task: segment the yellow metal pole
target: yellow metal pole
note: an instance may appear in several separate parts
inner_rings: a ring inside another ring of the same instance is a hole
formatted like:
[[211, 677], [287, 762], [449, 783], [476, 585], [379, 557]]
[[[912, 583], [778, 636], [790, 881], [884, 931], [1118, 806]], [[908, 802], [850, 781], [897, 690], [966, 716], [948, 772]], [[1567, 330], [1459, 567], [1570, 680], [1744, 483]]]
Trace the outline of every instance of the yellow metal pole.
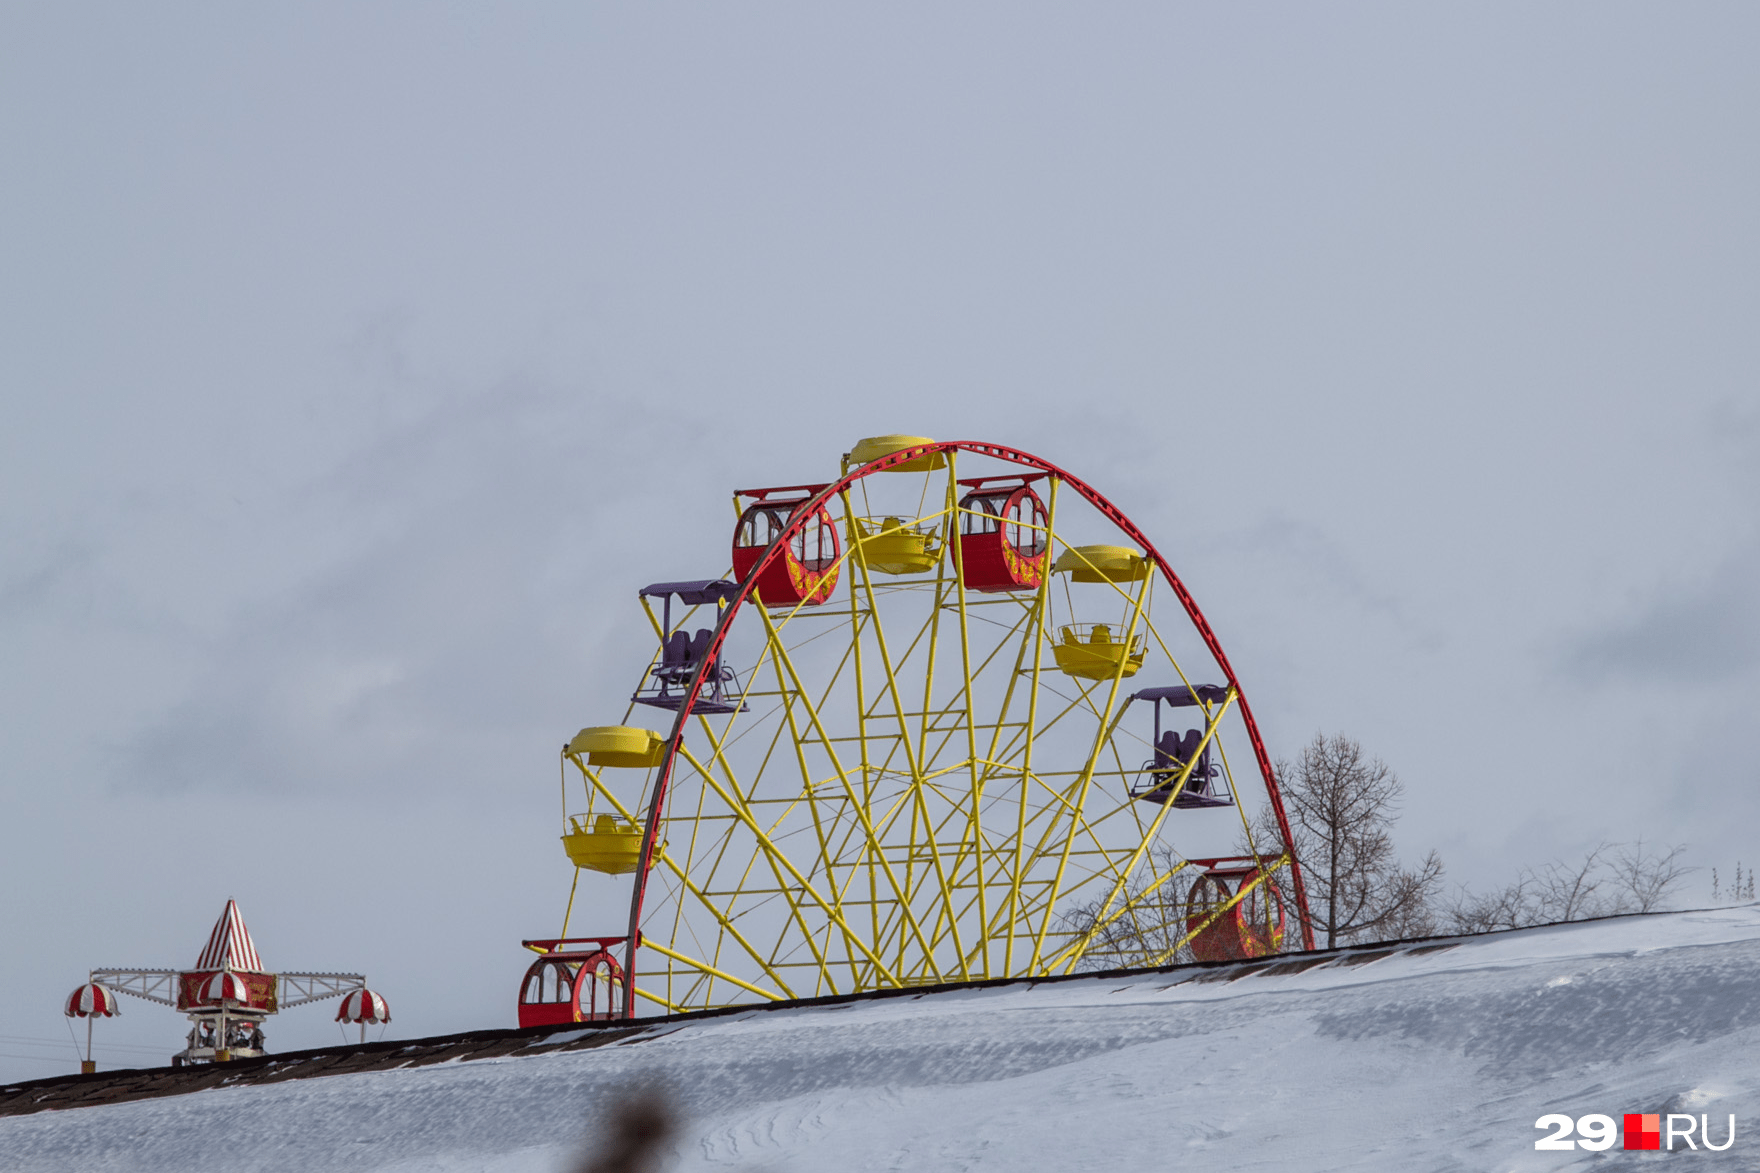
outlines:
[[[816, 795], [816, 781], [810, 772], [799, 727], [794, 714], [794, 707], [787, 697], [787, 685], [782, 665], [787, 651], [779, 646], [773, 657], [778, 687], [785, 695], [783, 713], [795, 751], [806, 803], [812, 821], [820, 858], [825, 868], [830, 896], [829, 910], [835, 923], [843, 925], [843, 913], [839, 886]], [[822, 951], [803, 925], [803, 934], [818, 964], [820, 984], [834, 994], [838, 992], [835, 980], [830, 972], [828, 949]], [[854, 934], [845, 927], [845, 957], [850, 970], [851, 981], [859, 987], [860, 975], [852, 948]], [[836, 754], [827, 746], [827, 750], [836, 764]], [[806, 703], [805, 693], [798, 696]]]
[[[1097, 916], [1095, 923], [1082, 938], [1066, 946], [1044, 964], [1047, 972], [1053, 970], [1069, 955], [1074, 954], [1071, 965], [1080, 961], [1093, 937], [1103, 929], [1114, 923], [1130, 909], [1140, 907], [1142, 902], [1152, 895], [1189, 865], [1187, 861], [1182, 861], [1179, 866], [1164, 874], [1138, 894], [1120, 905], [1116, 910], [1103, 917]], [[1106, 905], [1101, 905], [1101, 912], [1105, 911]]]
[[575, 895], [581, 868], [575, 867], [566, 909], [564, 922], [560, 936], [567, 939], [572, 912], [572, 905]]
[[[917, 818], [922, 817], [930, 861], [934, 866], [943, 902], [944, 915], [951, 911], [951, 899], [939, 857], [939, 850], [921, 792], [922, 768], [912, 746], [894, 663], [888, 649], [883, 626], [871, 582], [865, 582], [871, 623], [886, 683], [885, 690], [894, 704], [898, 721], [902, 748], [906, 756], [910, 777], [909, 796], [913, 803], [910, 846], [907, 853], [905, 891], [900, 900], [909, 909], [916, 894], [913, 877], [916, 848], [915, 828]], [[928, 969], [940, 978], [941, 973], [930, 944], [922, 941]], [[954, 936], [956, 954], [963, 954], [955, 925]], [[962, 976], [970, 977], [962, 958], [961, 969]]]
[[[975, 722], [975, 700], [962, 551], [955, 541], [954, 567], [961, 654], [970, 803], [967, 831], [962, 838], [954, 869], [956, 879], [960, 875], [968, 845], [972, 855], [972, 870], [979, 937], [973, 948], [979, 950], [979, 971], [982, 977], [990, 977], [990, 951], [986, 927], [988, 922], [985, 879], [983, 870], [985, 846], [981, 814], [981, 804], [984, 786], [978, 763]], [[949, 453], [945, 512], [949, 519], [957, 520], [958, 488], [954, 453]], [[962, 956], [962, 970], [969, 971], [966, 959]], [[1005, 542], [1008, 534], [1003, 528], [1002, 537]]]
[[[685, 1013], [685, 1008], [675, 1004], [658, 995], [632, 983], [629, 987], [638, 996], [653, 1002], [673, 1013]], [[644, 945], [648, 944], [644, 938]]]
[[1005, 950], [1005, 971], [1012, 976], [1016, 972], [1013, 963], [1014, 945], [1020, 920], [1021, 890], [1025, 879], [1022, 852], [1026, 836], [1027, 815], [1033, 783], [1032, 764], [1045, 636], [1045, 622], [1048, 610], [1052, 567], [1055, 559], [1055, 516], [1060, 479], [1052, 477], [1049, 486], [1045, 534], [1044, 569], [1040, 586], [1035, 598], [1032, 639], [1033, 649], [1027, 723], [1022, 744], [1020, 795], [1013, 867], [1010, 885], [1008, 934]]
[[[796, 695], [800, 697], [810, 722], [831, 760], [835, 772], [860, 821], [870, 849], [878, 859], [901, 911], [933, 966], [932, 951], [912, 910], [906, 890], [901, 890], [889, 862], [885, 857], [883, 845], [871, 817], [868, 803], [857, 803], [856, 796], [816, 708], [807, 696], [791, 658], [781, 644], [767, 613], [765, 619], [772, 646], [772, 654], [781, 668], [785, 668]], [[897, 985], [896, 979], [890, 979], [888, 984]], [[890, 974], [882, 964], [881, 970]], [[877, 621], [874, 629], [880, 630]]]
[[[851, 639], [854, 658], [854, 686], [860, 773], [862, 781], [862, 796], [859, 809], [866, 811], [872, 802], [874, 781], [869, 754], [865, 692], [866, 684], [862, 659], [862, 629], [859, 593], [852, 582], [848, 595], [850, 607]], [[871, 938], [876, 948], [880, 948], [880, 896], [874, 858], [875, 852], [871, 837], [865, 850], [869, 903], [872, 925]], [[850, 522], [853, 534], [855, 525], [848, 486], [840, 494], [846, 520]], [[866, 567], [864, 563], [860, 569], [866, 578]]]
[[[657, 852], [657, 857], [721, 924], [731, 937], [745, 949], [750, 956], [786, 989], [781, 977], [770, 970], [770, 960], [747, 940], [715, 906], [671, 856], [662, 843]], [[614, 794], [582, 766], [583, 773], [627, 822], [635, 822], [635, 817]], [[707, 778], [706, 772], [681, 743], [678, 750], [701, 773]], [[643, 945], [650, 944], [649, 940], [644, 936]], [[725, 798], [725, 793], [717, 790]]]
[[781, 1001], [783, 997], [731, 974], [674, 951], [654, 941], [644, 938], [642, 943], [644, 948], [649, 948], [673, 960], [701, 971], [709, 975], [772, 1001]]
[[[1136, 626], [1152, 579], [1152, 572], [1144, 578], [1135, 598], [1133, 610], [1126, 630], [1121, 659], [1111, 678], [1106, 706], [1101, 713], [1095, 740], [1079, 779], [1071, 788], [1073, 809], [1077, 812], [1085, 810], [1087, 790], [1100, 754], [1103, 750], [1110, 732], [1109, 726], [1125, 668], [1128, 663]], [[1037, 970], [1055, 910], [1056, 899], [1061, 887], [1077, 828], [1072, 818], [1071, 836], [1066, 840], [1052, 883], [1040, 929], [1035, 941], [1032, 965]]]
[[[1162, 803], [1148, 831], [1126, 865], [1121, 869], [1113, 887], [1099, 907], [1099, 911], [1102, 915], [1118, 896], [1158, 833], [1162, 823], [1173, 808], [1173, 802], [1183, 790], [1204, 750], [1214, 737], [1221, 721], [1237, 695], [1232, 686], [1208, 723], [1198, 746], [1176, 776], [1168, 800]], [[1077, 963], [1099, 926], [1098, 919], [1096, 925], [1075, 943], [1075, 951], [1069, 962], [1071, 968]]]
[[[891, 984], [899, 984], [884, 966], [848, 927], [832, 907], [771, 840], [769, 836], [754, 820], [742, 802], [735, 803], [722, 791], [723, 800], [758, 841], [765, 853], [774, 861], [774, 865], [786, 870], [808, 897], [845, 932], [849, 940], [866, 954], [880, 968]], [[718, 784], [682, 743], [679, 749], [710, 785], [720, 791]], [[811, 937], [803, 922], [801, 926], [804, 934]]]
[[[807, 924], [799, 903], [792, 895], [777, 863], [780, 852], [771, 844], [768, 836], [752, 816], [744, 797], [736, 791], [731, 795], [717, 784], [709, 770], [681, 743], [678, 751], [717, 793], [733, 813], [758, 837], [778, 887], [782, 891], [798, 927], [815, 959], [823, 968], [824, 960], [815, 943], [812, 931]], [[725, 927], [731, 928], [731, 921], [703, 897], [699, 897]], [[790, 873], [805, 886], [804, 878], [784, 861]], [[774, 961], [773, 956], [765, 965], [773, 977], [777, 976], [771, 968]], [[817, 900], [817, 893], [809, 893]]]

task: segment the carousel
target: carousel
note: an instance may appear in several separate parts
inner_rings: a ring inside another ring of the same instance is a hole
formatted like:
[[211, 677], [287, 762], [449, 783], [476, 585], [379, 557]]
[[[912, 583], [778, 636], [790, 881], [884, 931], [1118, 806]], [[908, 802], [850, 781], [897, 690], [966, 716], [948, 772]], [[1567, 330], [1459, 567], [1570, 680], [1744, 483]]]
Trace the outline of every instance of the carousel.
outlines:
[[235, 901], [228, 900], [195, 964], [189, 969], [100, 968], [91, 970], [87, 981], [68, 997], [65, 1014], [88, 1019], [87, 1055], [81, 1066], [85, 1074], [97, 1070], [91, 1055], [91, 1029], [94, 1019], [119, 1014], [117, 993], [174, 1008], [190, 1021], [184, 1047], [171, 1057], [172, 1066], [221, 1062], [257, 1057], [266, 1053], [265, 1020], [279, 1011], [335, 997], [344, 998], [337, 1022], [360, 1023], [364, 1042], [366, 1024], [390, 1022], [386, 1000], [367, 988], [363, 974], [271, 971], [264, 966]]

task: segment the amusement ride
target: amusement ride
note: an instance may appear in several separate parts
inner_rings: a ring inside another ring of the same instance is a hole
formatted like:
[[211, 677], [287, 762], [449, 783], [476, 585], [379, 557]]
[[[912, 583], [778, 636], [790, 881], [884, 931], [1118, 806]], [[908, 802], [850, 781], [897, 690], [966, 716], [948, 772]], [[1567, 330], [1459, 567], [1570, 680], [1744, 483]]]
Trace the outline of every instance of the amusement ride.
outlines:
[[[523, 942], [537, 954], [520, 986], [519, 1021], [534, 1026], [985, 979], [1064, 974], [1101, 959], [1110, 966], [1256, 957], [1285, 949], [1290, 901], [1303, 948], [1312, 948], [1302, 878], [1273, 771], [1245, 696], [1216, 636], [1168, 561], [1126, 516], [1084, 481], [1035, 456], [996, 444], [882, 435], [854, 445], [833, 481], [737, 490], [729, 550], [703, 556], [721, 577], [643, 585], [636, 600], [654, 643], [618, 723], [583, 727], [561, 749], [563, 846], [575, 870], [559, 936]], [[581, 870], [628, 879], [628, 913], [594, 911], [602, 936], [570, 936]]]
[[366, 1025], [390, 1022], [386, 999], [366, 988], [364, 976], [357, 974], [269, 971], [263, 964], [235, 901], [228, 900], [193, 968], [187, 970], [102, 968], [89, 971], [88, 980], [68, 995], [63, 1012], [70, 1018], [87, 1019], [87, 1056], [82, 1062], [82, 1073], [97, 1071], [90, 1052], [93, 1021], [119, 1015], [118, 992], [176, 1009], [191, 1021], [185, 1048], [171, 1057], [174, 1066], [255, 1058], [265, 1053], [262, 1022], [282, 1010], [338, 996], [344, 999], [336, 1019], [340, 1023], [359, 1023], [364, 1043]]

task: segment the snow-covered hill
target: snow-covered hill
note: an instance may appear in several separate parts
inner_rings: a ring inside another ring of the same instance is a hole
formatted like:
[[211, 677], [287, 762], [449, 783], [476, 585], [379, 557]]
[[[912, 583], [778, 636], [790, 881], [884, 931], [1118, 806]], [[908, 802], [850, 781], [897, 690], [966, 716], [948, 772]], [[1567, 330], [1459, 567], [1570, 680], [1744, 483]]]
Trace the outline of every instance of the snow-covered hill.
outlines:
[[[666, 1085], [687, 1120], [675, 1167], [787, 1170], [1278, 1170], [1524, 1170], [1631, 1167], [1666, 1159], [1709, 1169], [1760, 1169], [1760, 980], [1760, 906], [1591, 922], [1470, 939], [1457, 945], [1236, 972], [1202, 970], [935, 993], [834, 1006], [761, 1011], [665, 1026], [598, 1049], [308, 1079], [0, 1119], [0, 1164], [14, 1170], [245, 1170], [547, 1171], [569, 1169], [606, 1105], [640, 1082]], [[1535, 1152], [1541, 1114], [1708, 1113], [1718, 1142], [1732, 1112], [1736, 1144], [1722, 1153]]]

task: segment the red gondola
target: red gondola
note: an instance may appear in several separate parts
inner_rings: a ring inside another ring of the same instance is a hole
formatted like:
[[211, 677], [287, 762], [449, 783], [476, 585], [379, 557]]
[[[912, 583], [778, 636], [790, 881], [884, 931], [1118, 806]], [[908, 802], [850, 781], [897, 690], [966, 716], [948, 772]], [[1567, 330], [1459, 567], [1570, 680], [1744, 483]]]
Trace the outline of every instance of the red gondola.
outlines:
[[524, 1027], [555, 1025], [623, 1017], [627, 994], [623, 970], [609, 950], [628, 939], [621, 938], [572, 938], [523, 941], [526, 948], [541, 950], [543, 955], [530, 966], [522, 984], [519, 1005], [519, 1026]]
[[[755, 587], [760, 602], [768, 608], [823, 604], [830, 598], [838, 579], [841, 548], [837, 529], [828, 511], [821, 507], [794, 535], [790, 542], [760, 575]], [[732, 557], [735, 577], [742, 582], [775, 540], [780, 536], [811, 497], [826, 486], [818, 485], [741, 491], [737, 496], [757, 499], [742, 512], [734, 535]]]
[[[1194, 958], [1200, 961], [1238, 960], [1268, 955], [1280, 951], [1285, 931], [1285, 919], [1282, 899], [1268, 871], [1277, 861], [1276, 857], [1264, 859], [1245, 857], [1190, 861], [1205, 867], [1187, 895], [1186, 932], [1196, 932], [1190, 943]], [[1245, 895], [1230, 908], [1227, 904], [1248, 884], [1252, 885]]]
[[[960, 484], [971, 487], [959, 503], [960, 555], [966, 589], [989, 593], [1036, 589], [1043, 583], [1046, 570], [1048, 519], [1046, 506], [1029, 485], [1040, 477], [963, 479]], [[996, 486], [997, 479], [1012, 482]]]

